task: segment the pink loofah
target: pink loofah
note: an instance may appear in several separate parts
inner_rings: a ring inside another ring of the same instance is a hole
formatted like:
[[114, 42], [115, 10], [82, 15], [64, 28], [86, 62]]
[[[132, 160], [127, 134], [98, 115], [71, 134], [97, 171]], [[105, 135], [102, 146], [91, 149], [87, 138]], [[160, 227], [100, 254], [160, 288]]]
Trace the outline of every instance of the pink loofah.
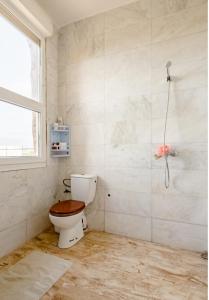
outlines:
[[163, 146], [165, 145], [160, 145], [157, 149], [156, 153], [155, 154], [156, 157], [159, 158], [163, 156], [168, 155], [171, 153], [171, 147], [172, 146], [168, 145]]

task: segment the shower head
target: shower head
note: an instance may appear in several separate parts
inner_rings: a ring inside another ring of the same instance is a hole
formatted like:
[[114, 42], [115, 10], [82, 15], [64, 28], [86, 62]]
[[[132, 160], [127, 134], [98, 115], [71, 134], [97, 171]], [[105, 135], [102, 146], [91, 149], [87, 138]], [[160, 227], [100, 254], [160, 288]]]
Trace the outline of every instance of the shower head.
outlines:
[[171, 81], [171, 77], [169, 72], [169, 68], [172, 64], [171, 60], [170, 62], [169, 60], [166, 64], [167, 74], [167, 81]]

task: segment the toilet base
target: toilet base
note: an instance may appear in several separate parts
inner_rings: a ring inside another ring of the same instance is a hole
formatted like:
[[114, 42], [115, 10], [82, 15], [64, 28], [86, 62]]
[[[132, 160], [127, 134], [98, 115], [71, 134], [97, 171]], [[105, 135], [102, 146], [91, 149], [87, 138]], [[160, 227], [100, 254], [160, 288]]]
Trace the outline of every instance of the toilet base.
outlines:
[[54, 229], [56, 233], [60, 233], [60, 228], [54, 225]]
[[63, 229], [59, 228], [59, 233], [60, 233], [59, 237], [58, 246], [60, 248], [68, 248], [74, 245], [75, 244], [84, 236], [82, 223], [82, 219], [80, 219], [78, 223], [72, 228], [68, 229]]

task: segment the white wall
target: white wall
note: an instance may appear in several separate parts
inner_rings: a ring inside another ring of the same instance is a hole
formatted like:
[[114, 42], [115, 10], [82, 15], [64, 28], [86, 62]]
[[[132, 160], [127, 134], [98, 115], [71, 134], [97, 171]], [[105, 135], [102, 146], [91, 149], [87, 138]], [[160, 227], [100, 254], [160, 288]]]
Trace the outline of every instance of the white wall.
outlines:
[[[207, 174], [206, 170], [207, 148], [207, 86], [206, 37], [207, 24], [206, 15], [206, 1], [202, 0], [191, 1], [141, 0], [137, 2], [64, 27], [59, 31], [59, 55], [58, 74], [59, 112], [71, 127], [72, 133], [72, 157], [61, 162], [61, 177], [76, 172], [85, 172], [96, 173], [99, 177], [96, 201], [88, 209], [89, 227], [178, 247], [195, 250], [205, 250], [206, 243]], [[179, 153], [178, 157], [170, 159], [171, 173], [171, 187], [166, 191], [163, 184], [164, 180], [163, 161], [155, 161], [153, 157], [157, 145], [162, 144], [167, 90], [165, 65], [168, 60], [172, 61], [171, 73], [176, 77], [172, 85], [167, 142], [175, 146]]]
[[[0, 172], [0, 257], [7, 254], [16, 248], [20, 246], [49, 226], [48, 212], [49, 208], [54, 201], [57, 192], [58, 174], [58, 161], [50, 158], [48, 150], [47, 167], [45, 168], [41, 168], [25, 170], [4, 172]], [[47, 88], [48, 92], [47, 103], [47, 122], [49, 124], [55, 121], [57, 116], [57, 35], [52, 38], [47, 39]]]

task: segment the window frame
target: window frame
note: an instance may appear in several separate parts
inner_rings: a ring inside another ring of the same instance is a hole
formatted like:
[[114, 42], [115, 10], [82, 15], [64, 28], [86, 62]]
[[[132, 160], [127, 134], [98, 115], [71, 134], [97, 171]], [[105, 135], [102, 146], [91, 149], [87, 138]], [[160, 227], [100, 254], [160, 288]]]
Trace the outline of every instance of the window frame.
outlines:
[[[0, 157], [0, 171], [4, 171], [26, 169], [42, 167], [46, 167], [46, 76], [46, 66], [46, 46], [45, 39], [38, 34], [33, 30], [26, 25], [22, 20], [13, 14], [13, 18], [23, 25], [30, 32], [34, 35], [39, 39], [40, 55], [40, 70], [39, 79], [40, 83], [39, 90], [39, 101], [34, 100], [25, 96], [23, 96], [13, 91], [0, 87], [0, 99], [6, 103], [12, 104], [40, 113], [39, 130], [39, 151], [38, 156], [32, 156]], [[16, 22], [12, 22], [14, 26], [20, 30], [19, 26], [16, 26]], [[0, 7], [0, 14], [7, 18], [4, 13], [1, 13], [1, 5]], [[10, 18], [7, 19], [11, 22]], [[10, 14], [9, 10], [7, 14]]]

